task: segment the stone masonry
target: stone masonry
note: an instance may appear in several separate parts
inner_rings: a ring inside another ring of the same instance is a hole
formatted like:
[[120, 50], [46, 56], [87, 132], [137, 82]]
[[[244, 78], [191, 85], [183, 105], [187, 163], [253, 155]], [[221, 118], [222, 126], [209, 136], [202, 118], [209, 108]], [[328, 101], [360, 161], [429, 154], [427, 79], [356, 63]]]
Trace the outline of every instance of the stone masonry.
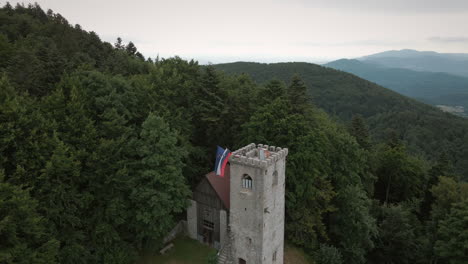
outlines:
[[187, 210], [187, 232], [190, 238], [197, 240], [197, 205], [196, 201], [192, 200], [189, 200], [190, 205], [189, 206]]
[[[283, 264], [284, 242], [285, 187], [285, 174], [286, 158], [289, 149], [260, 144], [256, 145], [252, 143], [232, 153], [230, 160], [230, 202], [231, 206], [229, 214], [229, 219], [231, 243], [231, 263]], [[250, 183], [246, 185], [244, 179], [249, 179]]]

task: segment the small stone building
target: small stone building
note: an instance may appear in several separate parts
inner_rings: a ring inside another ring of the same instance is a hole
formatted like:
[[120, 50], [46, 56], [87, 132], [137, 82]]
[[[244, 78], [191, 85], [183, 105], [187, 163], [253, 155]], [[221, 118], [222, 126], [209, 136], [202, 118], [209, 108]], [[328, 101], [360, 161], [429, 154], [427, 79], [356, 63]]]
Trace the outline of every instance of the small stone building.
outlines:
[[188, 210], [188, 219], [187, 223], [190, 237], [191, 237], [218, 249], [225, 243], [228, 224], [229, 203], [230, 199], [229, 195], [230, 191], [230, 169], [227, 165], [224, 177], [215, 176], [215, 172], [210, 172], [202, 179], [193, 192], [193, 200], [190, 201], [191, 205]]
[[252, 143], [232, 153], [224, 177], [216, 176], [214, 172], [209, 173], [203, 178], [194, 191], [187, 213], [187, 227], [189, 236], [202, 242], [211, 245], [219, 250], [219, 263], [227, 263], [240, 264], [253, 263], [258, 264], [283, 263], [284, 241], [285, 180], [286, 157], [289, 149], [260, 144], [256, 145]]

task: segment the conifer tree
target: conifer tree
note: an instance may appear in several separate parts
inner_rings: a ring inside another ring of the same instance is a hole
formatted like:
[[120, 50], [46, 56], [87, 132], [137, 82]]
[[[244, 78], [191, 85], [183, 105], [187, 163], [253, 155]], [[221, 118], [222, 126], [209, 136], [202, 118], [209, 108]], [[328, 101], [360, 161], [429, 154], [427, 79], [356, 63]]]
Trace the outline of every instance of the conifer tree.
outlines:
[[118, 37], [114, 45], [115, 48], [119, 50], [121, 50], [125, 48], [125, 47], [122, 42], [122, 39], [119, 37]]
[[435, 244], [435, 250], [436, 254], [439, 258], [439, 263], [459, 264], [466, 263], [468, 256], [467, 252], [468, 244], [468, 199], [465, 199], [458, 202], [454, 203], [450, 212], [440, 223], [437, 233], [438, 239]]
[[329, 233], [333, 238], [334, 242], [338, 247], [347, 263], [366, 263], [366, 257], [368, 252], [375, 247], [373, 241], [378, 235], [376, 222], [370, 212], [371, 201], [367, 196], [361, 185], [357, 184], [337, 190], [336, 203], [337, 210], [331, 213], [331, 217], [329, 227]]
[[137, 49], [133, 42], [130, 41], [125, 47], [125, 51], [131, 56], [133, 56], [137, 53]]
[[307, 92], [307, 88], [305, 84], [299, 76], [300, 75], [294, 75], [288, 88], [287, 93], [292, 107], [294, 112], [301, 113], [307, 108], [310, 106], [310, 100]]
[[430, 218], [431, 207], [435, 200], [435, 199], [431, 191], [432, 188], [438, 184], [439, 177], [443, 176], [448, 177], [454, 177], [453, 167], [447, 157], [446, 153], [443, 152], [428, 172], [428, 178], [425, 192], [423, 201], [421, 203], [421, 216], [426, 219]]
[[376, 205], [375, 212], [378, 222], [378, 231], [379, 235], [376, 241], [376, 247], [369, 255], [370, 263], [405, 263], [409, 264], [414, 263], [428, 263], [424, 261], [423, 250], [424, 243], [420, 239], [420, 234], [422, 227], [412, 209], [404, 203], [397, 205], [391, 205], [387, 204], [381, 205]]
[[[434, 201], [432, 204], [431, 218], [428, 224], [428, 233], [429, 245], [428, 256], [432, 262], [438, 262], [440, 258], [445, 258], [443, 262], [449, 263], [450, 256], [453, 256], [456, 263], [458, 253], [452, 255], [446, 251], [447, 247], [442, 244], [449, 244], [458, 248], [461, 245], [458, 245], [459, 242], [463, 243], [463, 236], [458, 238], [458, 235], [449, 235], [452, 230], [446, 226], [450, 221], [458, 222], [457, 216], [449, 216], [452, 212], [453, 207], [460, 202], [462, 203], [468, 199], [468, 183], [464, 182], [458, 182], [454, 179], [452, 177], [440, 176], [436, 185], [432, 186], [431, 191]], [[445, 221], [445, 227], [441, 229], [441, 223]], [[444, 238], [439, 238], [442, 232]], [[460, 213], [463, 214], [463, 212], [456, 212], [457, 215]], [[448, 236], [454, 240], [449, 240]], [[452, 218], [451, 221], [447, 219]], [[454, 232], [461, 232], [459, 230]], [[459, 227], [453, 227], [456, 229]], [[458, 234], [464, 234], [462, 232]]]
[[5, 182], [5, 176], [3, 171], [0, 171], [0, 238], [0, 263], [29, 263], [33, 264], [54, 263], [59, 263], [57, 257], [59, 246], [58, 241], [48, 232], [46, 219], [40, 216], [37, 209], [38, 205], [37, 201], [31, 198], [27, 190], [23, 190], [20, 186], [16, 186]]
[[368, 150], [369, 149], [371, 144], [370, 141], [369, 132], [364, 120], [361, 115], [356, 115], [352, 118], [351, 122], [350, 129], [349, 127], [350, 134], [356, 138], [356, 140], [361, 147]]
[[258, 100], [261, 106], [269, 103], [273, 101], [278, 98], [287, 96], [286, 95], [286, 88], [284, 83], [283, 82], [276, 79], [274, 79], [270, 81], [263, 87], [262, 87], [259, 93]]
[[212, 66], [208, 66], [201, 78], [201, 82], [199, 89], [196, 93], [196, 97], [197, 99], [193, 108], [195, 125], [196, 123], [195, 143], [208, 147], [207, 149], [214, 149], [217, 143], [221, 139], [222, 135], [225, 130], [220, 119], [228, 112], [223, 98], [225, 93], [220, 88], [220, 80], [217, 72]]
[[160, 243], [165, 234], [173, 227], [175, 214], [180, 213], [186, 208], [186, 200], [189, 194], [189, 190], [182, 173], [183, 165], [182, 160], [186, 154], [185, 150], [178, 145], [176, 134], [170, 129], [165, 121], [161, 118], [150, 112], [148, 117], [142, 125], [138, 147], [138, 153], [140, 160], [137, 173], [132, 181], [134, 187], [131, 191], [130, 198], [132, 201], [132, 207], [131, 211], [134, 218], [129, 226], [135, 231], [137, 241], [140, 247], [148, 246], [150, 242], [155, 243]]
[[408, 154], [405, 147], [399, 143], [395, 143], [393, 141], [388, 145], [384, 145], [380, 146], [376, 153], [376, 157], [373, 165], [374, 167], [374, 173], [377, 177], [377, 181], [375, 187], [375, 198], [379, 199], [382, 203], [396, 203], [416, 198], [422, 198], [424, 194], [424, 188], [427, 178], [424, 162], [419, 159]]
[[87, 189], [86, 183], [86, 179], [82, 178], [80, 174], [81, 166], [68, 147], [55, 136], [54, 141], [55, 149], [50, 159], [45, 166], [34, 189], [34, 195], [40, 199], [39, 209], [47, 217], [49, 229], [61, 243], [61, 249], [59, 257], [61, 263], [72, 263], [72, 260], [80, 258], [84, 259], [88, 258], [86, 250], [83, 247], [85, 237], [82, 229], [86, 226], [86, 218], [83, 218], [84, 214], [88, 208], [90, 195], [87, 191], [81, 191]]

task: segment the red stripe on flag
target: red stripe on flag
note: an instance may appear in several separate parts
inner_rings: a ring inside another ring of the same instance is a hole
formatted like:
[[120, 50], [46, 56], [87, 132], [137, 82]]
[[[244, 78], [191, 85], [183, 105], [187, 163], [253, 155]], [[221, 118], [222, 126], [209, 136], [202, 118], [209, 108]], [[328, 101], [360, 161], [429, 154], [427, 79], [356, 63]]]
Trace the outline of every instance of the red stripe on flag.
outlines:
[[232, 153], [231, 152], [227, 154], [227, 158], [226, 156], [222, 164], [220, 176], [223, 177], [224, 177], [225, 169], [226, 166], [230, 156], [231, 156]]

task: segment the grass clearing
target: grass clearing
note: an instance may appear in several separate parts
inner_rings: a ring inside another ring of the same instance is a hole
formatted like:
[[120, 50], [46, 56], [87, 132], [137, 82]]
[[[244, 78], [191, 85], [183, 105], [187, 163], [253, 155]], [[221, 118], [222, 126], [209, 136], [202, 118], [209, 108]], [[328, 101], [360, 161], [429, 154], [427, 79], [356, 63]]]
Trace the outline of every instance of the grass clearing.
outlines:
[[314, 262], [311, 257], [306, 254], [303, 250], [287, 243], [285, 245], [284, 260], [284, 264], [314, 264]]
[[217, 251], [216, 250], [195, 240], [193, 240], [187, 237], [179, 237], [173, 241], [174, 247], [167, 252], [163, 255], [161, 255], [157, 252], [142, 257], [136, 264], [206, 264], [209, 256]]
[[[136, 264], [206, 264], [209, 257], [216, 252], [216, 250], [195, 240], [185, 237], [179, 237], [173, 241], [174, 247], [163, 255], [160, 255], [158, 251], [151, 254], [147, 254], [140, 259]], [[285, 256], [284, 264], [314, 264], [310, 256], [306, 255], [303, 250], [286, 243], [284, 256]]]

